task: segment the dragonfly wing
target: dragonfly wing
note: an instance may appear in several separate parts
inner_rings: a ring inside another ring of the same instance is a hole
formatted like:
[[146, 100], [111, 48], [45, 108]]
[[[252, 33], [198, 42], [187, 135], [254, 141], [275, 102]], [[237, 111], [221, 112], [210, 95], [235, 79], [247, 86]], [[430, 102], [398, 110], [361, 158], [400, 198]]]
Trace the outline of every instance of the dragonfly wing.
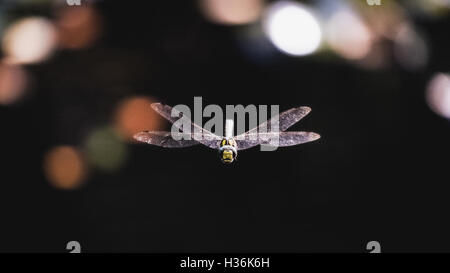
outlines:
[[243, 150], [248, 149], [261, 144], [274, 146], [281, 147], [292, 146], [301, 144], [319, 139], [320, 135], [316, 133], [312, 132], [282, 132], [278, 133], [270, 132], [269, 133], [249, 134], [245, 134], [245, 139], [241, 140], [236, 140], [239, 150]]
[[[279, 131], [281, 132], [285, 131], [298, 122], [310, 112], [311, 108], [304, 106], [301, 107], [293, 108], [283, 112], [280, 114], [262, 123], [258, 126], [245, 133], [246, 134], [254, 134], [260, 132], [268, 132], [272, 131], [272, 125], [279, 121]], [[243, 134], [235, 138], [243, 138]]]
[[[222, 139], [221, 137], [216, 135], [211, 132], [192, 122], [189, 118], [170, 106], [160, 103], [153, 103], [151, 106], [155, 111], [170, 122], [173, 123], [180, 119], [184, 119], [191, 124], [191, 129], [190, 133], [195, 134], [195, 136], [201, 136], [201, 138], [194, 138], [199, 142], [204, 145], [212, 148], [217, 144], [212, 142], [216, 142]], [[178, 115], [172, 118], [172, 112]], [[180, 130], [181, 128], [176, 127]]]
[[153, 109], [164, 118], [170, 122], [173, 123], [179, 119], [178, 117], [172, 117], [172, 107], [165, 105], [161, 103], [152, 103], [151, 105], [152, 109]]
[[320, 135], [316, 133], [312, 132], [281, 132], [279, 135], [278, 144], [274, 141], [271, 140], [267, 141], [267, 138], [271, 139], [270, 136], [263, 137], [264, 141], [260, 144], [276, 145], [279, 147], [284, 147], [297, 145], [309, 142], [314, 141], [320, 138]]
[[199, 142], [192, 140], [181, 139], [181, 137], [187, 138], [187, 136], [180, 133], [175, 137], [182, 140], [175, 140], [170, 132], [164, 131], [145, 131], [137, 133], [133, 136], [137, 141], [153, 145], [169, 148], [180, 148], [192, 146], [199, 144]]
[[293, 108], [282, 113], [279, 117], [279, 130], [283, 132], [298, 122], [304, 117], [311, 112], [311, 108], [304, 106], [302, 107]]
[[[160, 103], [154, 103], [150, 105], [153, 109], [170, 122], [173, 123], [181, 118], [185, 118], [188, 119], [192, 126], [191, 131], [192, 132], [194, 132], [194, 128], [195, 129], [203, 134], [208, 134], [218, 139], [222, 138], [218, 136], [209, 131], [194, 123], [186, 116], [182, 115], [182, 113], [171, 107], [171, 106]], [[172, 117], [172, 112], [173, 112], [179, 116]]]
[[245, 150], [256, 146], [260, 144], [260, 140], [258, 139], [238, 139], [234, 140], [236, 141], [238, 150]]
[[213, 149], [219, 149], [219, 144], [217, 140], [208, 138], [208, 136], [198, 136], [198, 139], [203, 138], [202, 142], [196, 141], [193, 134], [189, 135], [184, 133], [173, 133], [165, 131], [144, 131], [134, 135], [134, 137], [137, 141], [153, 145], [169, 148], [181, 148], [188, 147], [196, 145], [201, 144]]

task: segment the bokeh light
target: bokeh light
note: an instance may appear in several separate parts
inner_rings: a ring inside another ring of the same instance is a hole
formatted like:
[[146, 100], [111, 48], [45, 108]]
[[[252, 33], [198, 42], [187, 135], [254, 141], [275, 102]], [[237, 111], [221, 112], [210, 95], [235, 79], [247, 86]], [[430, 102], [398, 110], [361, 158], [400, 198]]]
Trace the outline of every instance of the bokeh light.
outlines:
[[56, 24], [60, 46], [64, 48], [77, 49], [85, 48], [91, 46], [98, 39], [101, 32], [103, 23], [102, 22], [101, 17], [95, 8], [91, 5], [84, 5], [77, 7], [73, 6], [69, 7], [67, 6], [63, 7], [58, 11]]
[[160, 126], [161, 122], [161, 117], [151, 108], [151, 104], [154, 102], [152, 98], [148, 97], [129, 97], [131, 98], [124, 99], [119, 105], [117, 109], [115, 119], [116, 123], [116, 127], [121, 135], [128, 140], [132, 140], [133, 135], [141, 131], [146, 130], [158, 130]]
[[326, 39], [330, 47], [338, 54], [342, 57], [348, 59], [360, 59], [366, 56], [370, 51], [373, 39], [372, 33], [362, 19], [354, 12], [348, 9], [344, 9], [337, 12], [331, 16], [326, 25]]
[[277, 57], [278, 51], [271, 42], [266, 36], [260, 24], [254, 24], [250, 25], [236, 29], [236, 41], [239, 48], [242, 52], [242, 56], [248, 60], [259, 65], [265, 64], [269, 63]]
[[86, 165], [80, 152], [76, 148], [69, 146], [58, 146], [47, 152], [44, 159], [44, 171], [47, 178], [51, 185], [59, 189], [70, 190], [78, 188], [81, 186], [86, 176]]
[[360, 8], [358, 11], [361, 17], [365, 19], [367, 25], [376, 36], [380, 39], [385, 38], [383, 39], [394, 40], [397, 33], [397, 30], [399, 26], [408, 22], [407, 12], [404, 7], [400, 5], [395, 1], [386, 1], [381, 5], [374, 8]]
[[199, 4], [201, 10], [207, 19], [211, 21], [216, 23], [229, 25], [240, 24], [244, 24], [253, 22], [259, 18], [263, 10], [264, 6], [264, 0], [244, 0], [246, 1], [238, 0], [200, 0]]
[[443, 73], [439, 73], [434, 75], [430, 81], [428, 85], [427, 92], [426, 96], [429, 107], [436, 113], [446, 118], [450, 119], [450, 75]]
[[361, 59], [358, 59], [355, 63], [361, 68], [372, 70], [377, 70], [384, 69], [388, 67], [392, 64], [391, 55], [389, 45], [386, 41], [382, 40], [378, 40], [372, 44], [371, 49], [365, 57]]
[[450, 0], [414, 0], [413, 3], [412, 7], [416, 9], [416, 12], [420, 12], [423, 14], [434, 17], [439, 16], [448, 15], [450, 8]]
[[311, 54], [317, 50], [321, 43], [322, 37], [322, 31], [319, 22], [310, 10], [303, 5], [293, 2], [284, 1], [280, 2], [277, 2], [269, 7], [266, 13], [263, 24], [265, 32], [276, 47], [281, 51], [290, 55], [296, 55], [298, 56]]
[[13, 104], [20, 99], [24, 95], [28, 82], [28, 73], [19, 66], [15, 65], [11, 65], [3, 63], [0, 63], [0, 104], [5, 105]]
[[127, 158], [128, 154], [128, 150], [126, 145], [119, 136], [114, 128], [110, 127], [102, 127], [93, 131], [88, 137], [85, 146], [86, 153], [91, 164], [97, 167], [102, 170], [110, 172], [119, 169], [125, 162]]
[[[443, 8], [450, 9], [450, 0], [427, 0], [426, 3], [428, 3], [429, 6], [435, 6], [437, 8]], [[425, 2], [425, 0], [420, 0], [423, 2]]]
[[412, 27], [408, 24], [404, 24], [399, 26], [397, 34], [394, 41], [394, 55], [400, 65], [407, 69], [414, 70], [423, 67], [427, 64], [428, 60], [428, 48], [427, 44], [422, 36]]
[[7, 29], [3, 38], [2, 44], [3, 50], [6, 56], [6, 60], [10, 63], [21, 64], [30, 64], [44, 61], [51, 56], [56, 46], [56, 33], [55, 28], [49, 20], [41, 17], [29, 17], [16, 22]]

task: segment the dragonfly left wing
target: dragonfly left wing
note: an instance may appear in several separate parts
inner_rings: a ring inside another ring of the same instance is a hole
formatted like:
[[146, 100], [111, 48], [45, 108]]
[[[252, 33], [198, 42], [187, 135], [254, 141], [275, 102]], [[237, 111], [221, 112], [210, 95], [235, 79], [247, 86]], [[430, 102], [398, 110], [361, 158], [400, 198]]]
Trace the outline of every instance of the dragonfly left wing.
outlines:
[[281, 132], [277, 133], [273, 132], [267, 133], [245, 134], [244, 139], [236, 139], [238, 150], [243, 150], [251, 148], [258, 145], [268, 145], [282, 147], [298, 145], [316, 140], [320, 138], [319, 134], [312, 132]]
[[[189, 118], [170, 106], [160, 103], [153, 103], [151, 106], [156, 112], [173, 124], [180, 119], [185, 119], [187, 123], [191, 125], [190, 132], [194, 140], [210, 148], [218, 149], [218, 143], [222, 138], [196, 124], [192, 122]], [[173, 117], [172, 113], [178, 114], [178, 117]], [[177, 127], [177, 129], [183, 129], [178, 127]]]
[[[182, 114], [182, 113], [168, 105], [167, 105], [160, 103], [154, 103], [150, 105], [153, 109], [163, 117], [169, 121], [169, 122], [174, 123], [181, 118], [186, 120], [187, 121], [191, 124], [191, 130], [192, 134], [195, 131], [204, 135], [208, 135], [208, 137], [213, 138], [219, 140], [222, 138], [218, 136], [209, 131], [194, 123], [186, 116]], [[177, 114], [179, 115], [178, 117], [174, 117], [172, 116], [172, 112]]]
[[[194, 139], [194, 134], [174, 133], [169, 132], [165, 131], [145, 131], [137, 133], [133, 136], [137, 141], [149, 144], [167, 148], [181, 148], [188, 147], [200, 144], [201, 143]], [[218, 141], [214, 139], [207, 139], [206, 136], [201, 144], [213, 149], [219, 149]]]
[[[172, 136], [171, 132], [163, 131], [145, 131], [137, 133], [133, 136], [137, 141], [153, 145], [169, 148], [180, 148], [192, 146], [200, 144], [196, 140], [187, 140], [183, 139], [179, 140], [175, 140]], [[184, 135], [179, 134], [180, 139]]]

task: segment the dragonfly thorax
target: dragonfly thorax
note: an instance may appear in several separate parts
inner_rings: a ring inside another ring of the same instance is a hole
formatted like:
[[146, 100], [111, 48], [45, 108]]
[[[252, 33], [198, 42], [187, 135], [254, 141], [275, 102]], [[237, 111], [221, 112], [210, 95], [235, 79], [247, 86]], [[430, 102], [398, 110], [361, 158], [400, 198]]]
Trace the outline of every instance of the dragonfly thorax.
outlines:
[[223, 163], [229, 164], [233, 162], [236, 159], [237, 155], [237, 145], [235, 140], [231, 138], [226, 138], [221, 141], [220, 142], [219, 147], [219, 151], [220, 157]]

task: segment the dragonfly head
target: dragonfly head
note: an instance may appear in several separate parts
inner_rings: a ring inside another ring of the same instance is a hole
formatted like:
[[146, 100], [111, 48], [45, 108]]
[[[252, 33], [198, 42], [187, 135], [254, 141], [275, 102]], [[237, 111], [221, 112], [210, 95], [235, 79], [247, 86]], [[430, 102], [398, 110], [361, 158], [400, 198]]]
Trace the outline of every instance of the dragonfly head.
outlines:
[[237, 150], [235, 142], [233, 139], [225, 139], [221, 141], [219, 150], [221, 161], [226, 164], [228, 164], [233, 163], [237, 156]]

